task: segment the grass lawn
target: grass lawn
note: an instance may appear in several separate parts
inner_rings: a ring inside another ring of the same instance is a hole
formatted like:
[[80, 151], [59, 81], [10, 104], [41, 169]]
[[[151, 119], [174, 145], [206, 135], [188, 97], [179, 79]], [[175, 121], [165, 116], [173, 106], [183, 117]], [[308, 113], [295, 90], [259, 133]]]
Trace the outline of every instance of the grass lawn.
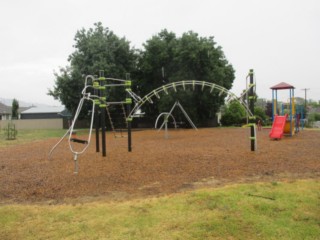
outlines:
[[[3, 147], [15, 145], [22, 144], [34, 141], [43, 140], [50, 138], [60, 138], [66, 133], [67, 129], [42, 129], [38, 130], [18, 130], [18, 132], [17, 136], [15, 140], [6, 140], [6, 135], [3, 129], [0, 133], [0, 147]], [[77, 130], [77, 134], [81, 134], [81, 131], [87, 132], [87, 130]]]
[[107, 202], [101, 201], [97, 202], [53, 205], [43, 204], [20, 205], [16, 204], [0, 206], [0, 239], [152, 239], [267, 239], [319, 239], [320, 233], [320, 180], [300, 180], [300, 181], [245, 184], [237, 184], [215, 189], [206, 189], [155, 198], [140, 199], [120, 202]]

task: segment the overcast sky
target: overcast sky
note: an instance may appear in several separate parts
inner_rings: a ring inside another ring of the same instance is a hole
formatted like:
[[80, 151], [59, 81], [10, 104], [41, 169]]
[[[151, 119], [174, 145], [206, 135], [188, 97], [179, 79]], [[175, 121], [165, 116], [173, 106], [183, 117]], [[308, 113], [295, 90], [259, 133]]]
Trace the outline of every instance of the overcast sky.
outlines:
[[[165, 28], [175, 33], [179, 36], [183, 33], [191, 30], [204, 37], [214, 36], [218, 45], [222, 47], [227, 59], [233, 66], [236, 72], [236, 77], [231, 91], [239, 95], [246, 85], [246, 75], [251, 67], [255, 70], [257, 85], [257, 93], [259, 97], [271, 99], [272, 95], [270, 87], [281, 82], [286, 82], [294, 86], [296, 96], [304, 97], [304, 88], [308, 88], [307, 95], [308, 99], [320, 100], [320, 0], [175, 0], [136, 0], [132, 1], [117, 0], [0, 0], [0, 28], [1, 32], [0, 45], [0, 98], [16, 98], [20, 101], [53, 105], [61, 105], [50, 96], [47, 96], [48, 89], [54, 85], [54, 71], [58, 71], [59, 67], [68, 65], [68, 57], [73, 51], [74, 37], [77, 30], [93, 27], [93, 23], [100, 22], [120, 37], [125, 37], [135, 48], [142, 48], [142, 44]], [[290, 94], [286, 91], [281, 91], [279, 96], [286, 100]]]

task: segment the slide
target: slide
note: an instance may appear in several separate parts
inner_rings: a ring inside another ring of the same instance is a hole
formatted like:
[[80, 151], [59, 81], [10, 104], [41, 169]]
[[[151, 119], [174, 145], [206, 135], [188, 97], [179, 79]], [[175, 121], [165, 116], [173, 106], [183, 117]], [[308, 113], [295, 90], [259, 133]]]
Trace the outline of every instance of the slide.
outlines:
[[280, 116], [276, 115], [274, 120], [273, 123], [271, 131], [269, 134], [269, 137], [273, 139], [281, 139], [283, 135], [285, 125], [286, 121], [288, 115], [287, 114], [284, 116]]

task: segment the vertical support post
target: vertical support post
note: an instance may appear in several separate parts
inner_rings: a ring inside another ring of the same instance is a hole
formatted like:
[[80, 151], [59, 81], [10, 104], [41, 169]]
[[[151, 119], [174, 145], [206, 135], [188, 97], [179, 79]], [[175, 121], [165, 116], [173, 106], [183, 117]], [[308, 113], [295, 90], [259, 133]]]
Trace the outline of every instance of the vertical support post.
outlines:
[[105, 88], [103, 85], [105, 79], [103, 70], [100, 70], [99, 73], [100, 87], [99, 87], [101, 98], [104, 102], [105, 103], [100, 103], [101, 117], [100, 122], [101, 120], [102, 140], [102, 156], [105, 157], [106, 155], [106, 108], [107, 106], [105, 102], [106, 102], [106, 93]]
[[275, 102], [274, 93], [274, 89], [272, 89], [272, 123], [274, 121], [275, 109]]
[[293, 90], [289, 89], [290, 105], [289, 113], [290, 129], [290, 136], [292, 136], [292, 130], [293, 132], [292, 124], [293, 118], [292, 99], [292, 91]]
[[278, 100], [277, 89], [273, 89], [272, 92], [272, 121], [274, 121], [275, 117], [276, 114], [277, 116], [279, 110], [279, 114], [282, 114], [280, 113], [281, 109], [280, 106], [278, 110]]
[[130, 116], [131, 110], [132, 99], [128, 91], [131, 91], [131, 80], [128, 80], [129, 76], [129, 74], [127, 74], [127, 79], [125, 83], [126, 89], [126, 100], [127, 120], [128, 141], [128, 152], [131, 152], [132, 150], [132, 141], [131, 130], [132, 124], [131, 126], [132, 121], [132, 117]]
[[[250, 85], [251, 87], [249, 93], [249, 100], [250, 100], [249, 104], [249, 108], [253, 116], [254, 116], [254, 102], [255, 98], [254, 89], [254, 78], [253, 80], [254, 73], [253, 69], [250, 69], [249, 73], [250, 79]], [[255, 137], [255, 119], [254, 117], [250, 119], [250, 123], [251, 123], [250, 127], [250, 131], [251, 147], [251, 151], [255, 151], [255, 145], [256, 141]]]
[[278, 90], [276, 88], [275, 93], [276, 99], [275, 97], [276, 100], [275, 101], [276, 105], [275, 103], [276, 108], [276, 112], [274, 113], [278, 114], [279, 111], [279, 115], [280, 113], [280, 106], [278, 111]]
[[[100, 148], [99, 133], [100, 127], [99, 110], [100, 100], [97, 100], [95, 106], [95, 126], [96, 144], [96, 152], [100, 152]], [[98, 90], [99, 86], [97, 85], [99, 85], [98, 81], [96, 82], [94, 82], [94, 95], [99, 96], [100, 96], [99, 89]]]
[[290, 90], [290, 96], [291, 110], [290, 125], [290, 135], [293, 136], [294, 125], [293, 121], [295, 118], [295, 122], [297, 122], [297, 119], [295, 117], [295, 103], [294, 92], [294, 88], [293, 88], [291, 89]]
[[97, 111], [99, 108], [99, 106], [95, 106], [96, 108], [95, 123], [95, 127], [96, 143], [96, 152], [100, 152], [100, 147], [99, 134], [100, 126], [99, 111]]
[[78, 165], [78, 161], [77, 158], [78, 154], [76, 152], [74, 155], [74, 174], [78, 174], [79, 169]]
[[292, 119], [292, 112], [293, 114], [292, 109], [292, 92], [290, 88], [289, 90], [289, 98], [290, 102], [289, 100], [290, 104], [289, 113], [289, 118], [291, 122]]
[[166, 114], [165, 117], [165, 121], [164, 119], [165, 123], [165, 139], [168, 139], [169, 138], [168, 131], [168, 122], [169, 114]]

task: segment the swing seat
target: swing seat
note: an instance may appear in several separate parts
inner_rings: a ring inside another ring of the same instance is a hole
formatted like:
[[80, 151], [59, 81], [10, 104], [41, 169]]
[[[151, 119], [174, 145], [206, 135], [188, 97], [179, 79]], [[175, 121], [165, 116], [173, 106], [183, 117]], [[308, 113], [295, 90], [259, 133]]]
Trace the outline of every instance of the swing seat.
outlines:
[[71, 138], [70, 141], [73, 142], [84, 144], [88, 144], [88, 141], [86, 140], [79, 139], [75, 138]]

